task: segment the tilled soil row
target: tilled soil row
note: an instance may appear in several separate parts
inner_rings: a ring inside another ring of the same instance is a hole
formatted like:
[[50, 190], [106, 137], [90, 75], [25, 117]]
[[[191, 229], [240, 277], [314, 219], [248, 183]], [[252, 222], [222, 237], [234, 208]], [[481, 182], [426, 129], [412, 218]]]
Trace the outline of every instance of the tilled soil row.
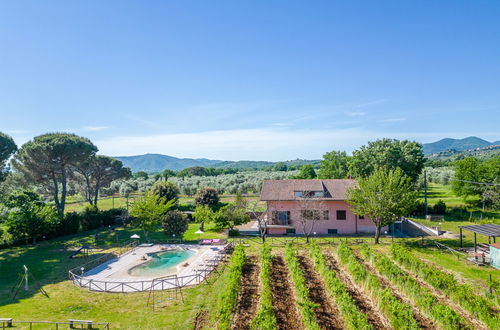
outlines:
[[256, 312], [259, 300], [259, 269], [260, 269], [257, 256], [249, 256], [243, 268], [243, 273], [241, 279], [241, 286], [239, 292], [237, 306], [232, 324], [232, 329], [250, 329], [250, 323]]
[[391, 329], [390, 324], [381, 311], [377, 307], [368, 294], [353, 281], [348, 273], [341, 267], [339, 265], [338, 261], [328, 252], [325, 256], [331, 269], [336, 272], [338, 278], [346, 287], [349, 294], [351, 296], [362, 313], [366, 315], [370, 324], [376, 329]]
[[343, 321], [340, 313], [338, 309], [332, 301], [326, 291], [324, 283], [318, 272], [316, 271], [312, 262], [307, 256], [297, 256], [304, 276], [306, 280], [306, 284], [309, 290], [309, 298], [312, 302], [317, 304], [319, 306], [315, 310], [315, 317], [317, 322], [321, 329], [343, 329]]
[[390, 289], [395, 297], [399, 300], [409, 305], [412, 309], [413, 315], [415, 319], [422, 329], [437, 329], [437, 325], [431, 320], [423, 315], [418, 308], [414, 305], [412, 301], [406, 298], [405, 295], [400, 292], [399, 289], [384, 277], [380, 275], [376, 269], [363, 259], [356, 255], [359, 261], [363, 263], [368, 270], [370, 272], [376, 276], [381, 282], [384, 286]]
[[271, 271], [271, 287], [274, 311], [277, 321], [278, 328], [283, 330], [298, 329], [302, 329], [303, 327], [297, 310], [296, 303], [291, 284], [289, 272], [282, 256], [278, 255], [273, 257]]
[[452, 301], [449, 297], [425, 282], [412, 272], [407, 269], [396, 262], [394, 263], [404, 272], [411, 277], [416, 280], [421, 287], [424, 287], [429, 290], [431, 294], [435, 296], [440, 302], [447, 305], [453, 309], [458, 313], [468, 322], [472, 325], [474, 329], [488, 330], [488, 328], [474, 316], [470, 313], [457, 304]]

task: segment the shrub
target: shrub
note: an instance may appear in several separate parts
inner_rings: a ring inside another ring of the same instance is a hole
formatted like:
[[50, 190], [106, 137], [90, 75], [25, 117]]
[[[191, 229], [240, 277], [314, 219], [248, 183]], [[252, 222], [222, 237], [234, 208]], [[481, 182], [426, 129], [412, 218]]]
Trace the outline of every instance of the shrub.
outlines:
[[116, 224], [116, 221], [118, 217], [122, 216], [124, 210], [119, 208], [101, 211], [95, 206], [90, 206], [89, 204], [81, 214], [80, 222], [81, 224], [82, 230], [90, 230], [98, 228], [102, 226], [107, 226]]
[[447, 207], [444, 201], [440, 200], [433, 206], [432, 210], [434, 214], [445, 214], [446, 212]]
[[57, 229], [57, 232], [59, 236], [72, 234], [77, 233], [80, 228], [81, 216], [79, 213], [75, 212], [69, 212], [71, 213], [66, 213], [63, 219], [62, 218]]
[[152, 188], [151, 190], [153, 194], [159, 195], [161, 197], [166, 201], [172, 200], [176, 200], [177, 201], [179, 193], [179, 189], [175, 183], [166, 181], [160, 181], [156, 183], [155, 183]]
[[213, 188], [209, 187], [205, 187], [198, 190], [196, 194], [195, 201], [196, 205], [207, 205], [212, 207], [218, 204], [219, 202], [219, 195], [217, 190]]
[[162, 224], [163, 230], [166, 235], [171, 236], [175, 235], [177, 237], [181, 238], [186, 230], [188, 229], [188, 223], [186, 214], [180, 211], [176, 210], [172, 210], [167, 212], [163, 220], [162, 219]]
[[240, 235], [239, 230], [237, 229], [230, 229], [228, 232], [228, 236], [231, 237], [236, 237]]
[[418, 202], [414, 211], [413, 210], [413, 215], [420, 216], [426, 215], [425, 214], [425, 203], [421, 202]]

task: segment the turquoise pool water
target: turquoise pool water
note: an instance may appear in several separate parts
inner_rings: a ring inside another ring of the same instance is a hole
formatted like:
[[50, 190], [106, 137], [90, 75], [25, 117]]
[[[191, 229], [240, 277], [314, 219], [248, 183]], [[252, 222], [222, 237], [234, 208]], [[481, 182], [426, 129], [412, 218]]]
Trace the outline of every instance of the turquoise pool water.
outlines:
[[138, 266], [134, 267], [129, 270], [129, 274], [135, 276], [159, 276], [170, 273], [179, 264], [185, 261], [195, 254], [197, 252], [190, 250], [172, 250], [174, 251], [169, 251], [150, 254], [149, 255], [152, 259]]

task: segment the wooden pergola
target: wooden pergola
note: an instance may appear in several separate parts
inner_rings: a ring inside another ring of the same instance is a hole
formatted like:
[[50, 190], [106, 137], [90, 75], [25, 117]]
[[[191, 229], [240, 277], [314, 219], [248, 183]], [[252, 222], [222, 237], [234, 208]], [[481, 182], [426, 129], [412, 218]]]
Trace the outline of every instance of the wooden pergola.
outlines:
[[491, 245], [491, 238], [493, 238], [493, 242], [496, 243], [496, 237], [500, 236], [500, 225], [494, 224], [481, 224], [477, 225], [460, 226], [460, 247], [462, 247], [462, 235], [464, 230], [470, 231], [474, 233], [474, 251], [477, 252], [477, 234], [482, 234], [480, 235], [488, 236], [488, 241]]

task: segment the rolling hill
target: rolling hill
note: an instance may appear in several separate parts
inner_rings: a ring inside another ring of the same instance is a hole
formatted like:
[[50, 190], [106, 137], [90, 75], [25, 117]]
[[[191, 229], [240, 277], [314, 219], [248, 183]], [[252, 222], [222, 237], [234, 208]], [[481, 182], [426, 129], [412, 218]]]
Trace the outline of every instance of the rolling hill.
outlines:
[[[200, 159], [184, 158], [177, 158], [172, 156], [157, 154], [143, 154], [145, 155], [129, 156], [120, 156], [115, 158], [123, 162], [124, 166], [131, 168], [133, 172], [143, 171], [151, 173], [160, 172], [166, 169], [170, 169], [176, 171], [195, 166], [221, 168], [246, 169], [264, 169], [272, 166], [276, 164], [276, 162], [264, 161], [248, 161], [244, 160], [240, 161], [231, 161], [213, 160], [201, 158]], [[285, 164], [289, 166], [309, 164], [318, 165], [320, 160], [304, 160], [298, 159], [296, 160], [284, 161]]]
[[114, 157], [123, 162], [124, 166], [131, 168], [133, 172], [142, 171], [151, 172], [159, 172], [166, 169], [177, 170], [182, 170], [182, 169], [196, 166], [209, 167], [213, 167], [217, 164], [224, 161], [217, 160], [181, 158], [158, 154], [145, 154], [143, 155]]
[[446, 138], [432, 143], [423, 144], [424, 155], [428, 155], [438, 153], [450, 150], [458, 151], [473, 150], [471, 149], [490, 147], [488, 146], [496, 145], [500, 144], [499, 141], [494, 142], [490, 142], [480, 138], [473, 136], [461, 139]]

